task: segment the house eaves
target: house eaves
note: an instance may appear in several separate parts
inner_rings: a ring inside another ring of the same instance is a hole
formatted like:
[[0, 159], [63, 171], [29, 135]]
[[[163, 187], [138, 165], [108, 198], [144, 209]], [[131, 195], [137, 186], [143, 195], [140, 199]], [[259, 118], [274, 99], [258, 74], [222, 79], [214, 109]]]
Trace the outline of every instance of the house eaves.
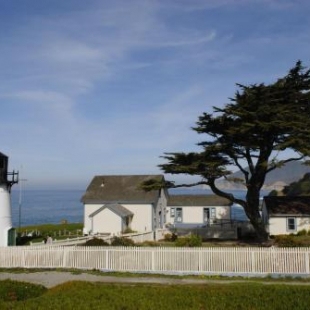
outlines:
[[167, 205], [170, 206], [222, 206], [231, 206], [232, 204], [228, 199], [215, 195], [170, 195], [168, 199]]
[[123, 218], [125, 218], [129, 216], [133, 216], [134, 215], [132, 212], [121, 205], [119, 204], [106, 204], [94, 212], [89, 215], [89, 218], [91, 218], [95, 216], [101, 212], [105, 209], [109, 209], [110, 210], [119, 216]]

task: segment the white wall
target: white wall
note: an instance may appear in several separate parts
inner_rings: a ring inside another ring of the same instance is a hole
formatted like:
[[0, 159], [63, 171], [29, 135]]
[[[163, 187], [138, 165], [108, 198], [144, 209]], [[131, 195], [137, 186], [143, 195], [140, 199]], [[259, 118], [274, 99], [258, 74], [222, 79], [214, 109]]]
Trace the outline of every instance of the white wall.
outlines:
[[142, 204], [132, 205], [122, 204], [125, 208], [129, 210], [134, 214], [132, 220], [131, 225], [131, 229], [138, 232], [152, 231], [153, 230], [152, 225], [153, 218], [152, 220], [153, 213], [152, 210], [153, 206], [150, 204]]
[[294, 231], [288, 231], [287, 228], [287, 218], [293, 218], [288, 216], [289, 217], [274, 217], [269, 219], [269, 224], [267, 229], [269, 230], [269, 234], [272, 235], [287, 234], [296, 233], [301, 230], [306, 229], [306, 230], [310, 230], [310, 218], [302, 217], [295, 217], [296, 219], [296, 230]]
[[[132, 220], [131, 225], [131, 229], [138, 232], [152, 231], [153, 227], [152, 223], [153, 219], [153, 213], [152, 208], [154, 207], [150, 204], [135, 204], [137, 205], [122, 204], [122, 206], [129, 210], [134, 214]], [[88, 216], [103, 206], [102, 204], [86, 204], [84, 207], [84, 227], [87, 232], [92, 231], [92, 222], [90, 217]], [[103, 218], [104, 210], [98, 214], [94, 218], [97, 220], [101, 219], [102, 223], [106, 223], [106, 220]], [[120, 220], [122, 219], [118, 216]], [[118, 228], [119, 231], [122, 230]], [[107, 232], [106, 230], [103, 232]], [[113, 231], [112, 227], [111, 228]]]
[[85, 204], [84, 207], [84, 226], [85, 232], [89, 233], [92, 229], [92, 222], [89, 216], [91, 214], [103, 206], [100, 204]]
[[107, 208], [97, 214], [92, 218], [93, 224], [93, 233], [105, 233], [118, 234], [122, 232], [122, 218], [109, 209]]
[[171, 208], [182, 208], [182, 211], [183, 219], [182, 223], [188, 223], [195, 224], [193, 223], [202, 224], [204, 223], [203, 218], [203, 212], [204, 208], [215, 208], [216, 215], [216, 219], [230, 219], [230, 207], [228, 206], [182, 206], [184, 207], [176, 206], [170, 206], [166, 208], [166, 223], [174, 223], [175, 219], [175, 217], [171, 217]]
[[8, 230], [12, 227], [11, 212], [10, 195], [7, 189], [6, 185], [1, 185], [0, 188], [0, 246], [8, 246]]

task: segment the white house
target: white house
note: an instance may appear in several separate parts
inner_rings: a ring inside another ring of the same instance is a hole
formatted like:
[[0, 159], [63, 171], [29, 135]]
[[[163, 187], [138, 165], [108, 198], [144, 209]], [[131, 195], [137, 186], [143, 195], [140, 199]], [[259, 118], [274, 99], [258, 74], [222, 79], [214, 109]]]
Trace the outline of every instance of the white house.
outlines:
[[262, 210], [262, 218], [270, 235], [288, 234], [295, 233], [303, 229], [310, 230], [310, 196], [266, 196], [263, 201]]
[[171, 195], [168, 199], [168, 203], [166, 213], [166, 223], [174, 224], [175, 225], [180, 224], [203, 225], [210, 225], [221, 222], [226, 221], [231, 219], [231, 207], [232, 203], [228, 200], [224, 198], [214, 195]]
[[140, 187], [143, 182], [153, 179], [160, 181], [164, 181], [163, 175], [100, 175], [93, 178], [81, 200], [84, 205], [84, 233], [87, 234], [119, 234], [129, 230], [140, 232], [147, 232], [166, 227], [169, 224], [189, 224], [198, 226], [209, 225], [226, 221], [231, 219], [231, 202], [228, 200], [215, 195], [173, 195], [169, 196], [167, 190], [163, 189], [153, 190], [146, 192]]
[[84, 232], [93, 234], [100, 233], [119, 234], [129, 229], [140, 232], [148, 231], [152, 231], [158, 228], [162, 228], [164, 224], [164, 215], [166, 211], [167, 199], [167, 191], [163, 189], [154, 190], [147, 192], [138, 187], [146, 180], [155, 179], [161, 181], [165, 178], [161, 175], [101, 175], [93, 178], [81, 200], [84, 205]]

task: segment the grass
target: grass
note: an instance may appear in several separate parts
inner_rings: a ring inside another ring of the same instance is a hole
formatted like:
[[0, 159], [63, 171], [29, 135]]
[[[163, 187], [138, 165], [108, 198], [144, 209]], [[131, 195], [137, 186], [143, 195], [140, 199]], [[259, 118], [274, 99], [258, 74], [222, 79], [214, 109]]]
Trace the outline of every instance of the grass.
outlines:
[[308, 309], [310, 302], [310, 287], [301, 285], [287, 286], [282, 284], [270, 285], [243, 283], [221, 285], [217, 284], [199, 285], [162, 285], [138, 284], [133, 285], [80, 282], [68, 282], [45, 291], [40, 285], [35, 289], [29, 289], [32, 293], [17, 299], [14, 294], [19, 290], [26, 291], [29, 284], [21, 283], [21, 289], [15, 281], [0, 281], [0, 287], [3, 288], [0, 295], [0, 309], [7, 309], [78, 309], [90, 309], [139, 310], [154, 309], [158, 310], [165, 309], [191, 310], [216, 309], [284, 309]]
[[274, 277], [270, 275], [259, 277], [228, 276], [222, 275], [210, 275], [206, 274], [196, 275], [191, 274], [185, 275], [177, 274], [179, 275], [167, 274], [145, 273], [123, 272], [105, 271], [95, 270], [97, 269], [89, 270], [74, 269], [52, 268], [0, 268], [0, 273], [8, 273], [17, 274], [26, 273], [49, 272], [53, 271], [60, 272], [67, 272], [73, 274], [88, 274], [105, 277], [132, 278], [155, 278], [178, 279], [211, 280], [209, 281], [215, 280], [247, 282], [258, 283], [266, 283], [264, 282], [273, 283], [310, 283], [310, 277], [304, 277], [282, 276]]
[[64, 232], [76, 233], [78, 229], [79, 230], [83, 230], [83, 223], [63, 223], [61, 224], [48, 224], [36, 225], [32, 225], [21, 227], [21, 233], [26, 232], [39, 231], [42, 235], [58, 233], [59, 231]]
[[[82, 236], [83, 223], [62, 223], [60, 224], [53, 224], [31, 225], [22, 227], [20, 233], [23, 237], [17, 239], [17, 245], [29, 245], [30, 242], [42, 242], [44, 238], [48, 235], [50, 235], [58, 240], [65, 239], [69, 237], [76, 237], [77, 235]], [[34, 232], [34, 236], [28, 236], [26, 235], [31, 232]]]

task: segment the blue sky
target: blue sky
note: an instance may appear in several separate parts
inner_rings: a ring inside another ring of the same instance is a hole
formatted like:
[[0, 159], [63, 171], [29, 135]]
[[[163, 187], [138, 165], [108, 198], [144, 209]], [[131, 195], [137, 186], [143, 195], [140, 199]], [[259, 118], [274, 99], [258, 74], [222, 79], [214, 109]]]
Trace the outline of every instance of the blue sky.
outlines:
[[223, 106], [236, 90], [235, 83], [247, 84], [273, 81], [284, 74], [300, 59], [309, 67], [310, 37], [310, 2], [306, 0], [86, 0], [0, 0], [0, 69], [0, 107], [1, 151], [10, 157], [10, 170], [20, 170], [28, 188], [69, 188], [84, 189], [95, 174], [144, 174], [161, 173], [157, 165], [161, 163], [161, 155], [166, 152], [199, 150], [196, 144], [203, 138], [190, 129], [202, 112], [210, 112], [213, 106]]

